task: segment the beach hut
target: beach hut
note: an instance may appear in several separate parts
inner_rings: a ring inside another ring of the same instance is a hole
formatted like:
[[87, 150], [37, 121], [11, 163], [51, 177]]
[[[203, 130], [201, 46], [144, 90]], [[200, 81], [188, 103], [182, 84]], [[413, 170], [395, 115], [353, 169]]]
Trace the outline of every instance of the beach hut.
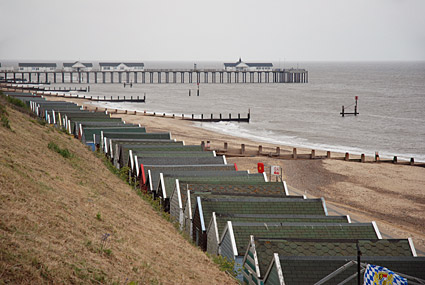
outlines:
[[[279, 254], [275, 254], [273, 259], [268, 268], [264, 280], [264, 285], [285, 284], [315, 284], [329, 275], [328, 281], [323, 284], [339, 284], [343, 282], [346, 284], [357, 284], [357, 267], [355, 264], [356, 256], [349, 257], [337, 256], [308, 256], [302, 257], [298, 256], [290, 257], [280, 257]], [[425, 280], [425, 257], [389, 257], [378, 256], [374, 257], [364, 257], [361, 259], [362, 265], [362, 270], [368, 264], [385, 267], [396, 273], [406, 277], [408, 284], [424, 284]], [[360, 273], [360, 283], [364, 285], [363, 273]], [[349, 279], [348, 283], [344, 282]]]
[[152, 192], [155, 189], [159, 182], [160, 177], [160, 173], [172, 172], [187, 173], [202, 172], [199, 174], [194, 173], [194, 176], [198, 175], [202, 175], [202, 173], [212, 171], [219, 171], [223, 173], [222, 175], [229, 176], [228, 172], [236, 172], [236, 166], [232, 164], [211, 164], [207, 165], [170, 165], [166, 166], [162, 165], [144, 165], [142, 170], [143, 174], [140, 180], [140, 185], [141, 189], [148, 189]]
[[228, 221], [237, 222], [247, 222], [254, 223], [252, 222], [273, 223], [291, 223], [289, 222], [298, 223], [351, 223], [349, 215], [341, 216], [306, 215], [283, 214], [259, 214], [254, 212], [250, 214], [227, 213], [213, 212], [207, 229], [207, 252], [214, 255], [218, 255], [218, 246], [219, 238], [222, 234], [225, 227]]
[[[228, 221], [220, 238], [219, 245], [219, 254], [225, 257], [229, 260], [235, 260], [235, 271], [241, 271], [244, 258], [251, 235], [267, 238], [281, 237], [290, 238], [317, 239], [329, 239], [333, 238], [344, 239], [381, 239], [381, 235], [375, 223], [346, 223], [342, 224], [330, 223], [254, 223], [236, 222]], [[239, 273], [238, 278], [241, 282], [243, 279], [243, 274]], [[308, 283], [289, 283], [292, 284], [310, 284]]]
[[376, 256], [416, 256], [416, 252], [411, 239], [362, 239], [358, 240], [342, 239], [314, 239], [282, 238], [267, 238], [255, 237], [251, 235], [250, 240], [243, 262], [243, 282], [249, 284], [264, 284], [262, 282], [273, 259], [275, 254], [279, 254], [279, 258], [298, 256], [346, 256], [350, 257], [357, 256], [357, 243], [362, 254], [362, 258]]
[[[220, 240], [207, 240], [208, 235], [207, 230], [211, 220], [213, 212], [245, 214], [268, 214], [319, 215], [326, 216], [326, 207], [323, 199], [305, 199], [299, 196], [295, 197], [286, 197], [270, 194], [270, 191], [259, 191], [255, 194], [250, 196], [217, 197], [202, 197], [198, 191], [196, 194], [196, 199], [193, 211], [192, 231], [191, 235], [196, 244], [200, 246], [203, 250], [207, 250], [207, 243], [212, 242], [219, 245]], [[216, 234], [211, 234], [210, 238], [214, 239], [219, 235], [218, 231]], [[189, 224], [188, 220], [185, 224]]]
[[[153, 191], [154, 196], [159, 198], [166, 212], [170, 212], [170, 201], [176, 188], [177, 183], [188, 186], [187, 190], [195, 192], [210, 192], [214, 194], [225, 194], [232, 193], [236, 195], [239, 193], [250, 193], [254, 189], [253, 185], [259, 185], [259, 183], [263, 183], [270, 184], [265, 182], [262, 175], [251, 174], [243, 175], [233, 175], [227, 176], [223, 175], [211, 176], [195, 176], [191, 177], [189, 176], [165, 177], [161, 173], [158, 187]], [[271, 188], [275, 185], [265, 185]], [[283, 193], [280, 188], [277, 192]]]

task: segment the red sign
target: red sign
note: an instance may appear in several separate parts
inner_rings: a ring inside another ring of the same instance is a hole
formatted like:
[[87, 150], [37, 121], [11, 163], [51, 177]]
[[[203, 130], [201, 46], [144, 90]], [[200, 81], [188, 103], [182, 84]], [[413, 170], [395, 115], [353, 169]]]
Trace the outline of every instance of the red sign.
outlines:
[[257, 165], [258, 169], [258, 173], [263, 173], [264, 171], [264, 164], [262, 163], [258, 163]]

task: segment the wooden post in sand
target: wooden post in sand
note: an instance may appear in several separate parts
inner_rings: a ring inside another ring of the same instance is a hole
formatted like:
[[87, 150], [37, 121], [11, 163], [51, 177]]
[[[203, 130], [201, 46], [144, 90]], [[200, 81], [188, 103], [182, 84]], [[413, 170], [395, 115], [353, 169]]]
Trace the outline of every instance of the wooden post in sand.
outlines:
[[258, 154], [259, 156], [262, 152], [262, 145], [259, 145], [258, 150]]
[[227, 153], [228, 147], [228, 143], [226, 142], [224, 142], [224, 149]]
[[393, 163], [396, 164], [397, 164], [397, 156], [394, 156], [393, 159]]
[[347, 161], [349, 160], [349, 154], [347, 151], [345, 154], [344, 160]]
[[276, 152], [277, 156], [280, 156], [280, 147], [276, 147]]
[[326, 156], [329, 160], [331, 157], [331, 152], [329, 151], [327, 151], [327, 154]]
[[293, 148], [293, 156], [292, 154], [293, 159], [297, 159], [297, 149], [295, 148]]
[[310, 159], [314, 159], [315, 157], [315, 151], [313, 148], [311, 151]]
[[245, 154], [245, 144], [241, 144], [241, 154]]
[[365, 161], [365, 154], [361, 154], [361, 162], [364, 163]]
[[413, 156], [410, 160], [410, 165], [414, 165], [414, 159]]

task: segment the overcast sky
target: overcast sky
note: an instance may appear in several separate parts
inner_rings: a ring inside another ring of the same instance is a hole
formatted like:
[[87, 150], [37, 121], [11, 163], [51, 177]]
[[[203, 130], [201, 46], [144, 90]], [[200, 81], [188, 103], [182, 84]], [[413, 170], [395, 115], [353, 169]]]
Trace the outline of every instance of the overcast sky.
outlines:
[[192, 61], [235, 61], [240, 57], [247, 61], [350, 61], [373, 60], [425, 60], [425, 0], [220, 0], [36, 0], [0, 0], [0, 60], [115, 60], [150, 61], [155, 60]]

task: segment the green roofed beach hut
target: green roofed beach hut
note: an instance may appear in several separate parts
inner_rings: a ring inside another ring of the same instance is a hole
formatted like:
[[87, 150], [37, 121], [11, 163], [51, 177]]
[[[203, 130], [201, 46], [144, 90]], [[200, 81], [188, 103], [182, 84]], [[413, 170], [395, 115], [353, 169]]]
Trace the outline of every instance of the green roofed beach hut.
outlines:
[[[333, 223], [254, 223], [236, 222], [228, 221], [219, 242], [219, 253], [228, 259], [235, 261], [235, 270], [241, 271], [243, 261], [251, 235], [258, 236], [265, 238], [292, 238], [315, 239], [329, 239], [333, 238], [342, 239], [381, 239], [381, 235], [375, 223], [343, 223], [339, 224]], [[243, 276], [240, 272], [237, 277], [242, 281]]]
[[[266, 272], [263, 284], [267, 285], [282, 284], [315, 284], [322, 280], [325, 281], [321, 284], [346, 284], [353, 285], [357, 284], [357, 275], [356, 256], [312, 256], [301, 256], [281, 257], [276, 253]], [[372, 257], [361, 257], [361, 268], [364, 269], [369, 264], [378, 266], [382, 266], [407, 279], [407, 284], [425, 284], [425, 257], [407, 257], [403, 256], [395, 257], [376, 256]], [[364, 285], [363, 273], [360, 273], [360, 283]]]
[[243, 278], [245, 283], [252, 284], [261, 284], [274, 257], [274, 254], [278, 254], [280, 259], [284, 259], [284, 257], [303, 256], [357, 256], [357, 243], [362, 254], [362, 258], [366, 257], [389, 256], [416, 256], [416, 251], [411, 239], [358, 239], [354, 240], [346, 239], [292, 239], [270, 238], [264, 238], [251, 236], [249, 244], [243, 262]]

